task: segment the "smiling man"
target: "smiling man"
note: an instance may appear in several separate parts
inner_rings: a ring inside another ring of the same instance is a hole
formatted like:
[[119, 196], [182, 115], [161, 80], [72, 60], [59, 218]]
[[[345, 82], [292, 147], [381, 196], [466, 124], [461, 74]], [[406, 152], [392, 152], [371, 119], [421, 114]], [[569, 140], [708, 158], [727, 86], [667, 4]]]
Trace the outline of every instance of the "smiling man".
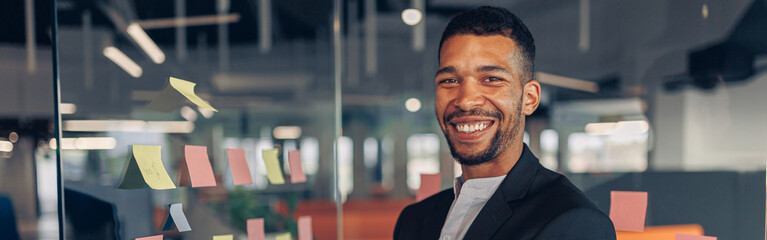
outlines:
[[439, 68], [436, 75], [436, 92], [435, 107], [436, 115], [454, 158], [461, 164], [463, 175], [455, 179], [454, 189], [448, 189], [404, 209], [400, 215], [394, 233], [394, 239], [592, 239], [615, 239], [615, 231], [611, 220], [565, 177], [542, 167], [522, 140], [526, 116], [534, 113], [540, 101], [540, 84], [533, 79], [535, 48], [533, 37], [524, 24], [515, 15], [504, 9], [492, 7], [480, 7], [460, 14], [453, 18], [444, 31], [440, 44]]

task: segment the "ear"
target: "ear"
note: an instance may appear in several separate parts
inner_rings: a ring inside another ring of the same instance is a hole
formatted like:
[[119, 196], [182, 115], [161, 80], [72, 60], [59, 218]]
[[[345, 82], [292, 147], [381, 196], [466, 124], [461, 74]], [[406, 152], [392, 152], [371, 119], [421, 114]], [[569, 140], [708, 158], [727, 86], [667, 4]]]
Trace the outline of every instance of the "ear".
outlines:
[[523, 94], [523, 101], [522, 112], [528, 116], [534, 113], [538, 106], [540, 102], [541, 91], [541, 87], [539, 82], [535, 80], [531, 80], [523, 86], [524, 91]]

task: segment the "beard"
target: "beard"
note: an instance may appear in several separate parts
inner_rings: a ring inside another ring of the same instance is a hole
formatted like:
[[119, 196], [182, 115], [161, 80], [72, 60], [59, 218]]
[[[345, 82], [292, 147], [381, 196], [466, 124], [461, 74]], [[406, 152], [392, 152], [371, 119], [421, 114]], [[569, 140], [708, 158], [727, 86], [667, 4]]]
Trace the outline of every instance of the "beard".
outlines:
[[[521, 98], [517, 105], [516, 111], [512, 113], [511, 127], [501, 127], [500, 122], [497, 123], [499, 126], [488, 147], [476, 154], [464, 153], [458, 152], [453, 142], [449, 132], [443, 129], [443, 133], [448, 143], [452, 155], [455, 160], [462, 165], [470, 166], [477, 165], [490, 161], [496, 158], [505, 151], [507, 147], [514, 139], [518, 138], [521, 116]], [[475, 109], [470, 111], [463, 111], [455, 112], [447, 115], [442, 122], [448, 123], [450, 119], [462, 116], [477, 116], [494, 117], [501, 120], [502, 114], [498, 111], [491, 111]]]

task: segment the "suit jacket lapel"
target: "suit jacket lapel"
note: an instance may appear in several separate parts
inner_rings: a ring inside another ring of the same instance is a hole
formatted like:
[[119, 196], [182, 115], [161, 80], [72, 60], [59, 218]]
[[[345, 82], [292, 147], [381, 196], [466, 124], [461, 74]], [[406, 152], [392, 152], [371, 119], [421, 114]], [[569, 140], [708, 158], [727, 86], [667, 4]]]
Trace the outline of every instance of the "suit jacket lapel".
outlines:
[[512, 216], [513, 209], [513, 201], [523, 199], [533, 181], [537, 172], [539, 163], [536, 157], [531, 153], [525, 144], [520, 158], [515, 165], [509, 172], [499, 187], [484, 206], [469, 228], [464, 238], [467, 239], [490, 239], [498, 230], [508, 218]]
[[434, 206], [433, 210], [425, 219], [423, 230], [421, 234], [422, 239], [439, 239], [441, 232], [441, 230], [445, 222], [454, 198], [454, 194], [448, 194], [446, 199], [438, 201], [438, 203]]

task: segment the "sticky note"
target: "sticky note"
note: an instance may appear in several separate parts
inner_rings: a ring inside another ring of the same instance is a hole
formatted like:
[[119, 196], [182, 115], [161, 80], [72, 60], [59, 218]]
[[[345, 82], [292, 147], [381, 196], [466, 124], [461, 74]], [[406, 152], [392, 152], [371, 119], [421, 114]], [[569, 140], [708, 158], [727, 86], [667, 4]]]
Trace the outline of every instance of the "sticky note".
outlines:
[[135, 238], [135, 240], [163, 240], [163, 235], [154, 235], [156, 236], [151, 236], [145, 237]]
[[278, 158], [278, 149], [272, 149], [270, 150], [262, 150], [262, 155], [267, 171], [267, 178], [271, 184], [283, 184], [285, 183], [284, 179]]
[[129, 154], [123, 169], [122, 180], [117, 188], [126, 189], [130, 189], [143, 188], [147, 186], [159, 190], [176, 188], [164, 166], [161, 159], [161, 146], [136, 145], [130, 146]]
[[194, 89], [196, 85], [195, 83], [173, 77], [169, 77], [169, 85], [146, 106], [147, 109], [165, 112], [168, 112], [176, 108], [183, 100], [185, 98], [200, 107], [212, 110], [218, 112], [215, 108], [195, 94]]
[[207, 146], [199, 146], [185, 145], [185, 157], [191, 179], [192, 187], [205, 187], [216, 186], [216, 183], [214, 175], [207, 153]]
[[297, 183], [306, 182], [306, 176], [302, 168], [301, 158], [300, 157], [300, 151], [298, 150], [293, 150], [295, 151], [290, 151], [288, 154], [289, 163], [290, 167], [290, 173], [291, 183]]
[[292, 237], [290, 232], [285, 232], [287, 233], [282, 233], [275, 236], [275, 240], [292, 240]]
[[616, 230], [621, 231], [637, 231], [639, 232], [644, 231], [646, 213], [648, 201], [648, 192], [616, 191], [611, 191], [611, 200], [609, 217], [613, 222]]
[[175, 227], [177, 227], [179, 232], [187, 232], [192, 230], [186, 217], [183, 211], [182, 203], [175, 203], [170, 205], [170, 213], [165, 222], [163, 229], [163, 231], [171, 230]]
[[227, 153], [232, 174], [234, 182], [234, 185], [243, 185], [252, 184], [253, 182], [247, 162], [245, 157], [245, 153], [244, 149], [227, 149]]
[[441, 183], [441, 176], [438, 172], [437, 174], [421, 174], [421, 179], [420, 186], [416, 193], [416, 201], [418, 202], [426, 198], [439, 192]]
[[705, 236], [698, 236], [694, 235], [682, 234], [677, 233], [675, 239], [676, 240], [717, 240], [717, 237]]
[[311, 216], [302, 216], [297, 220], [298, 230], [298, 240], [312, 240], [313, 238], [312, 229], [312, 225]]
[[213, 236], [213, 240], [233, 240], [233, 235], [229, 234], [231, 235], [215, 235]]
[[257, 218], [255, 219], [248, 219], [246, 223], [247, 223], [247, 228], [248, 240], [265, 240], [264, 222], [264, 218]]

